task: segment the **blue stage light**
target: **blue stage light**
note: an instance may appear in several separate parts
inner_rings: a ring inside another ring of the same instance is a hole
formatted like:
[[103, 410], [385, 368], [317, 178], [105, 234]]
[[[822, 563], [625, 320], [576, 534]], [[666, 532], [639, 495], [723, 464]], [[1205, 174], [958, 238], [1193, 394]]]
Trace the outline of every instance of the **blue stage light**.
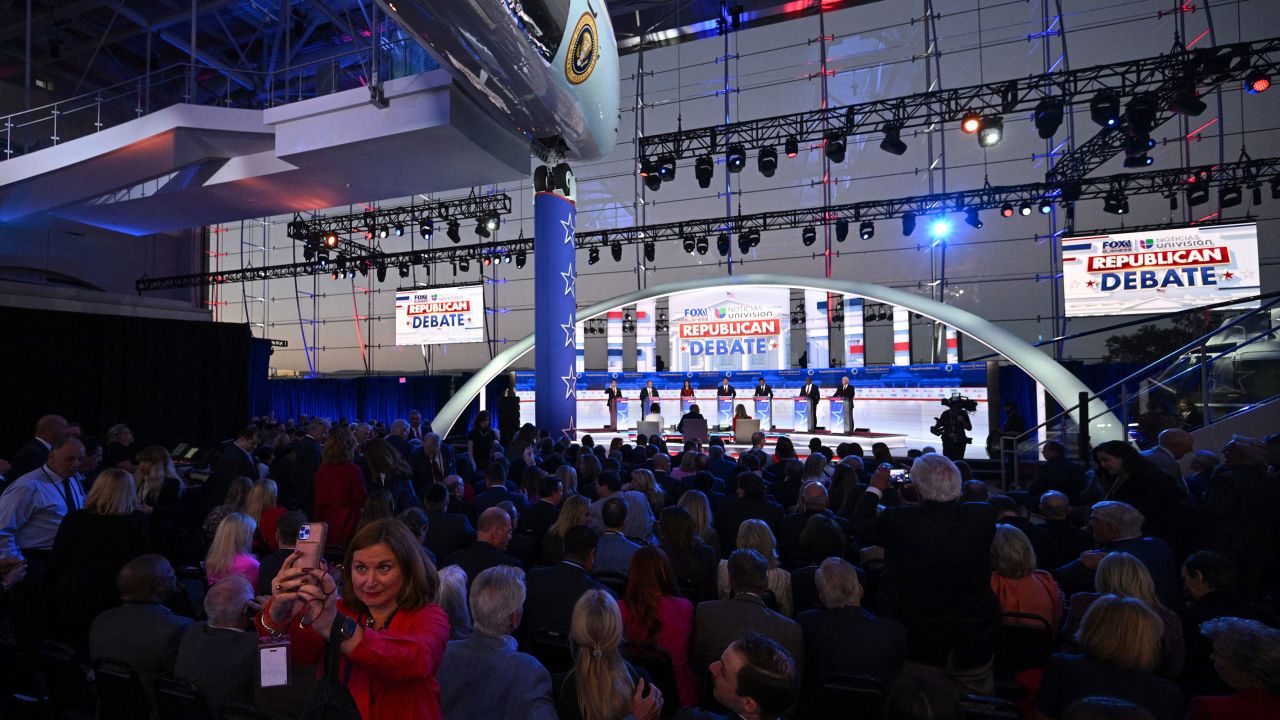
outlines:
[[930, 235], [936, 241], [943, 241], [950, 234], [952, 227], [950, 221], [943, 219], [934, 220], [930, 225]]

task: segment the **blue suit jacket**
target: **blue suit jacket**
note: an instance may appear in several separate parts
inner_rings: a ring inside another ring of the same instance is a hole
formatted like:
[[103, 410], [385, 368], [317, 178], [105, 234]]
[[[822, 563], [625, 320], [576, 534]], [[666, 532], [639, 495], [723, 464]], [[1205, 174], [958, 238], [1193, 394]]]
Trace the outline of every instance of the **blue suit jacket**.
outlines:
[[516, 651], [516, 641], [509, 636], [493, 637], [476, 632], [467, 639], [448, 642], [438, 673], [442, 714], [451, 720], [493, 720], [497, 718], [527, 718], [533, 720], [556, 720], [555, 706], [551, 696], [552, 688], [550, 674], [533, 656]]
[[640, 545], [629, 540], [619, 532], [607, 532], [601, 536], [597, 545], [594, 572], [607, 572], [618, 573], [628, 575], [632, 556], [640, 549]]

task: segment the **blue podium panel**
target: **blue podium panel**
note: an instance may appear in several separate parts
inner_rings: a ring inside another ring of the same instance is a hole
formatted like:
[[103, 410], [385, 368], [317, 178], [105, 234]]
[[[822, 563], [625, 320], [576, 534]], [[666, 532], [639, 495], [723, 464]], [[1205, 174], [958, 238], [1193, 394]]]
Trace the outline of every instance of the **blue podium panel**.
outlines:
[[845, 403], [844, 398], [831, 398], [829, 407], [830, 411], [830, 416], [828, 428], [830, 432], [843, 432], [846, 426]]
[[695, 403], [695, 398], [691, 397], [681, 397], [680, 402], [680, 411], [681, 415], [687, 414], [690, 410], [691, 406]]
[[625, 398], [619, 398], [614, 401], [615, 408], [615, 429], [621, 431], [635, 428], [635, 419], [631, 417], [630, 408], [630, 401]]
[[723, 428], [731, 425], [732, 419], [734, 412], [734, 398], [730, 397], [717, 397], [717, 409], [718, 425]]
[[773, 425], [772, 420], [772, 405], [771, 398], [767, 397], [756, 397], [754, 403], [755, 417], [761, 421], [761, 430], [771, 429]]
[[799, 396], [794, 400], [794, 411], [793, 430], [796, 432], [812, 432], [811, 417], [811, 405], [810, 401], [807, 397]]

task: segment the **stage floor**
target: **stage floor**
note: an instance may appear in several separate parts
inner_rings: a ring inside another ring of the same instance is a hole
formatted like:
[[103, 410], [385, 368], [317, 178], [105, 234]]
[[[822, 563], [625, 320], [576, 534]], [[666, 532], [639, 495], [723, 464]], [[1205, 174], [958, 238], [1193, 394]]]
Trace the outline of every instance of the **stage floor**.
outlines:
[[[897, 456], [905, 455], [905, 451], [929, 446], [941, 451], [941, 442], [917, 442], [902, 434], [874, 432], [867, 431], [848, 434], [831, 433], [820, 430], [816, 432], [793, 432], [771, 431], [766, 433], [766, 448], [772, 449], [779, 437], [786, 436], [791, 438], [798, 456], [803, 459], [809, 456], [809, 443], [813, 437], [820, 438], [823, 444], [833, 450], [845, 442], [856, 442], [862, 446], [865, 457], [870, 457], [872, 444], [883, 441]], [[636, 437], [635, 430], [616, 431], [605, 428], [586, 429], [577, 428], [577, 439], [581, 440], [584, 435], [590, 435], [596, 444], [608, 445], [615, 437], [621, 437], [627, 444], [634, 444]], [[735, 457], [749, 449], [751, 444], [732, 443], [732, 432], [714, 430], [709, 433], [710, 437], [723, 439], [726, 452]], [[683, 435], [668, 432], [663, 435], [672, 451], [679, 450], [683, 442]], [[983, 446], [971, 443], [966, 450], [966, 458], [979, 459], [987, 458]]]

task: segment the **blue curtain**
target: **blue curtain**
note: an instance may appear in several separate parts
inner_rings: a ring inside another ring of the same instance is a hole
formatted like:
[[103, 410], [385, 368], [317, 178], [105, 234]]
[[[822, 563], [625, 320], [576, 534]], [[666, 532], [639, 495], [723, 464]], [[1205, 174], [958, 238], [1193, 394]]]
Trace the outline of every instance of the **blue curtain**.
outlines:
[[372, 419], [389, 422], [397, 418], [407, 419], [410, 410], [417, 408], [428, 422], [450, 394], [452, 383], [449, 377], [407, 376], [402, 379], [394, 376], [371, 376], [352, 378], [291, 379], [273, 379], [269, 381], [270, 408], [277, 419], [295, 418], [302, 414], [325, 417], [335, 421], [343, 417], [351, 421]]

